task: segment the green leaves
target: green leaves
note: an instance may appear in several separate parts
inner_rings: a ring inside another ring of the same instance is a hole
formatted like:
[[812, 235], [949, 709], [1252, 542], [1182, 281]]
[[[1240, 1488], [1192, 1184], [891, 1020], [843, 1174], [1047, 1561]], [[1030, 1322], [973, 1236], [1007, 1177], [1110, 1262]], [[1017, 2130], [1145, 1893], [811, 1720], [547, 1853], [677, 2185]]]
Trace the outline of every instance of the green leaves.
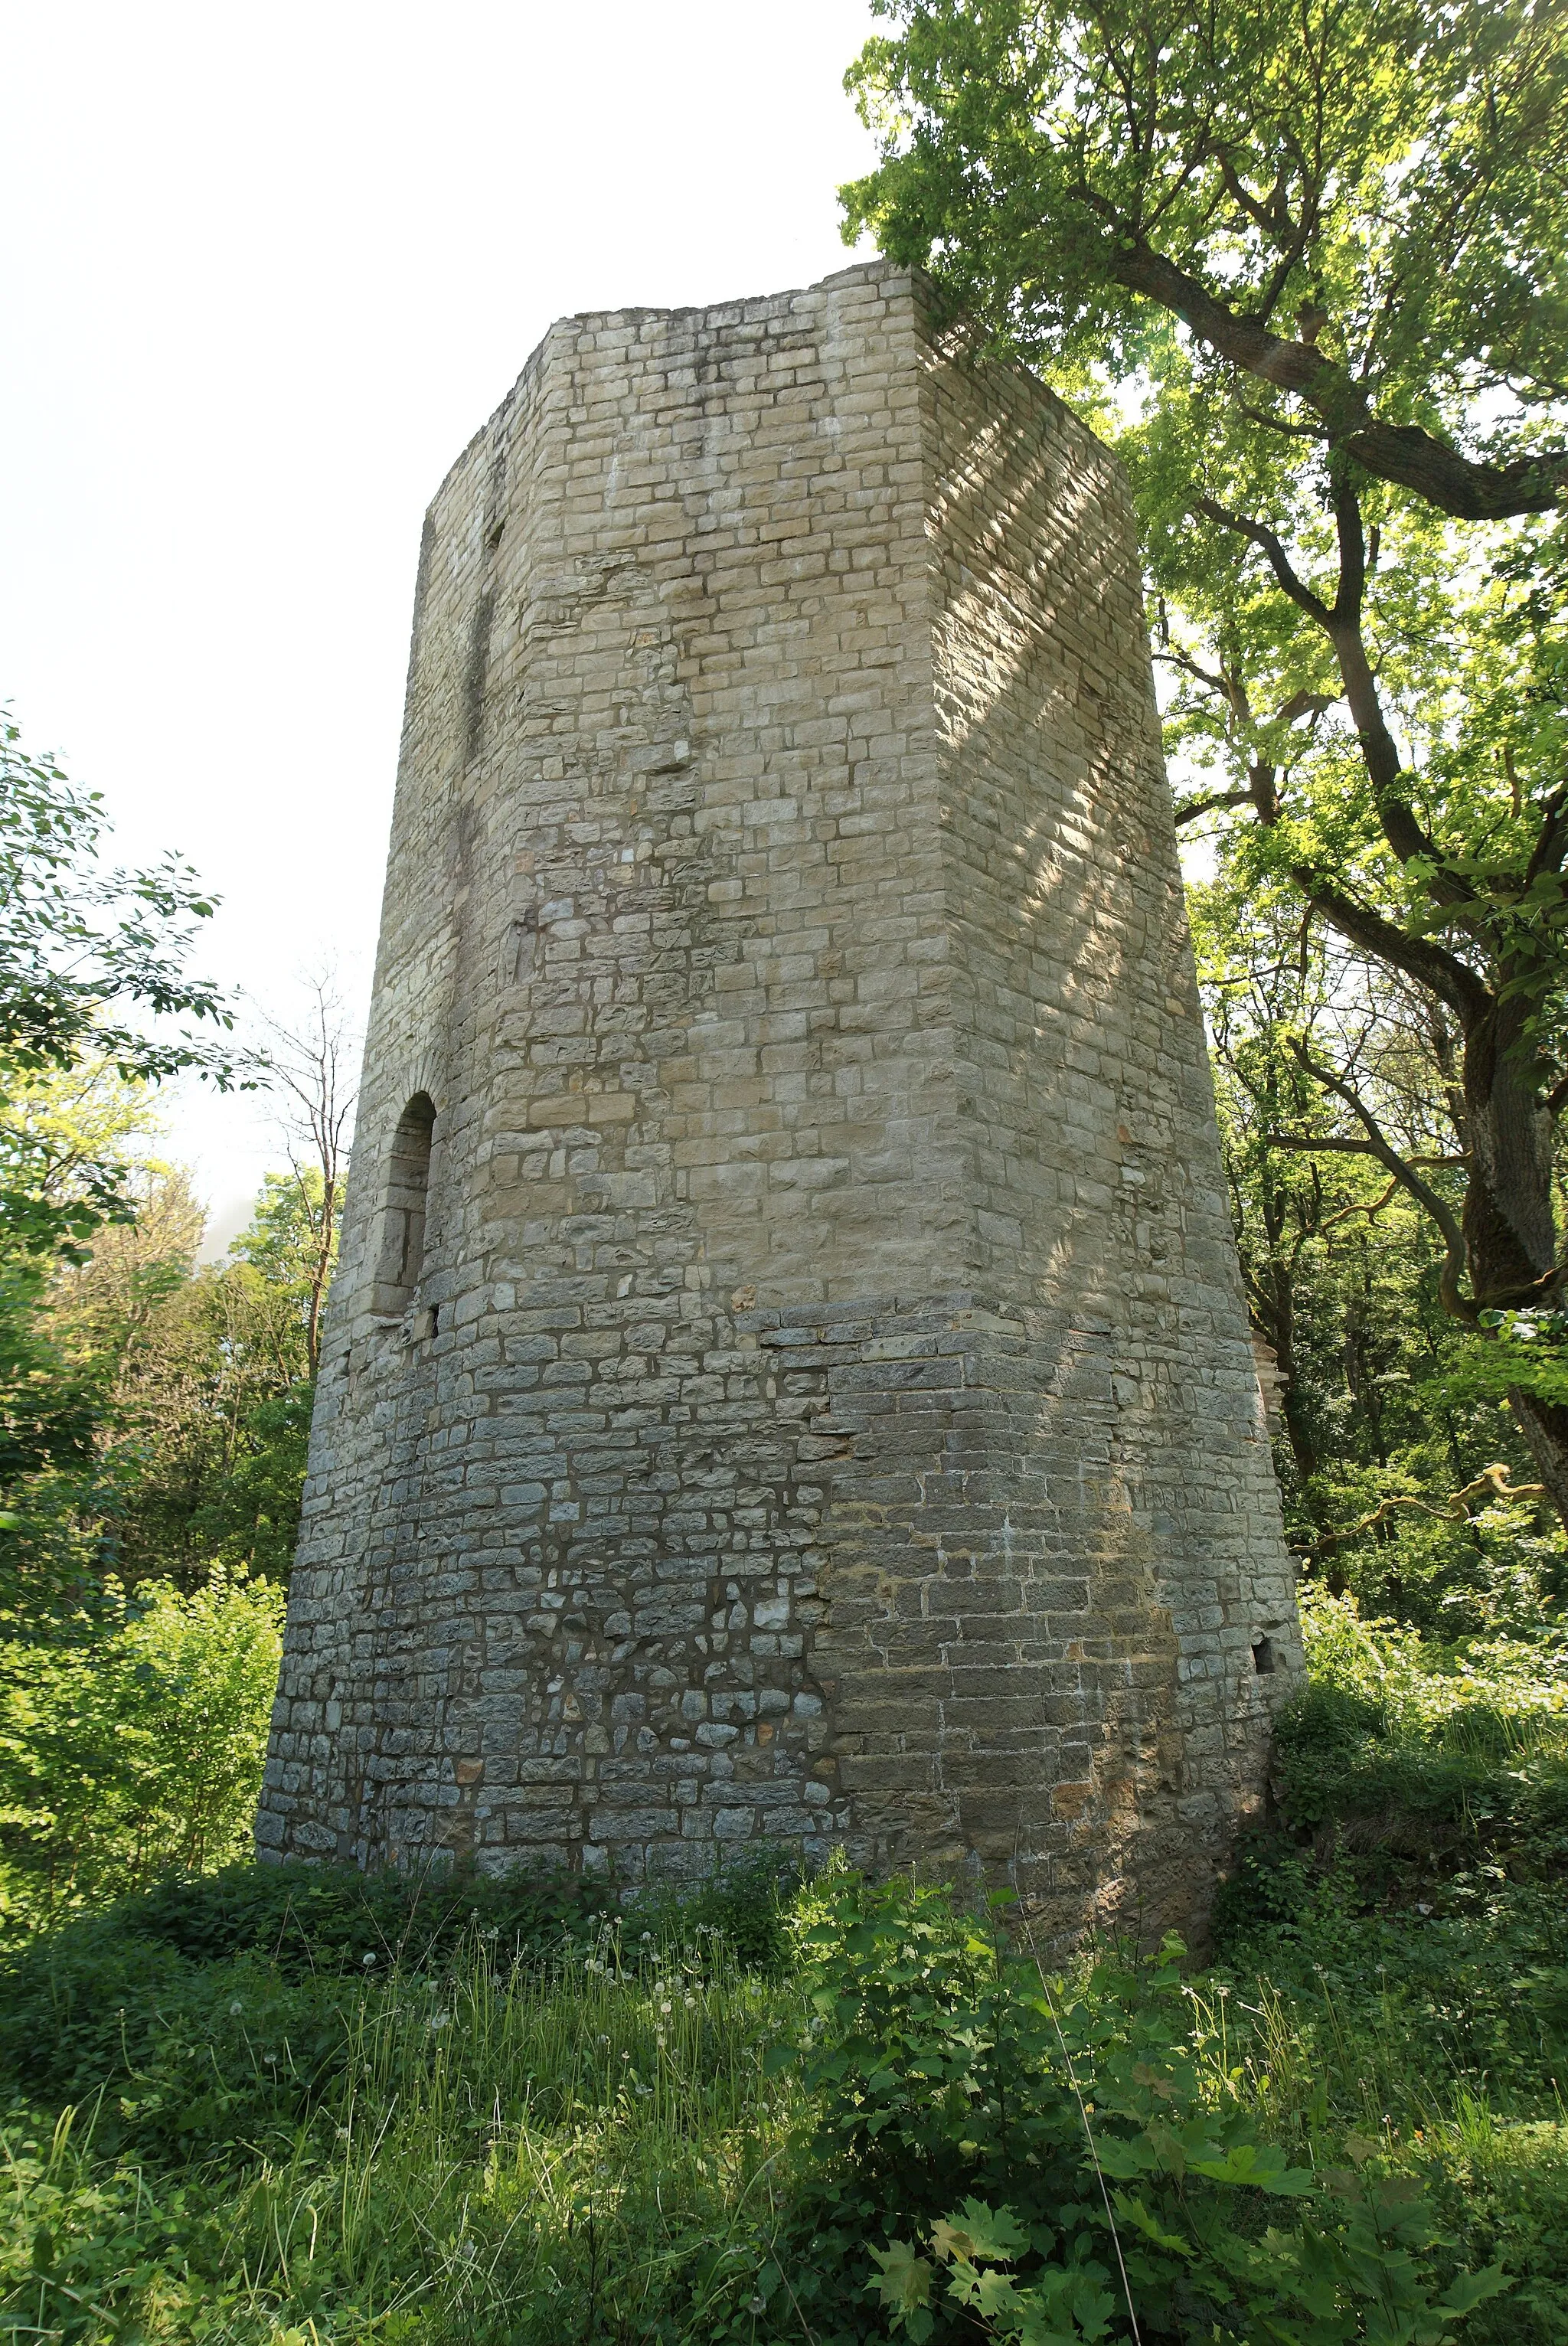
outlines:
[[[1176, 1941], [1142, 1966], [1105, 1960], [1054, 1979], [1003, 1938], [994, 1913], [963, 1914], [943, 1892], [903, 1882], [871, 1884], [840, 1872], [801, 1893], [803, 1983], [826, 2033], [804, 2052], [802, 2077], [814, 2099], [813, 2159], [822, 2215], [810, 2235], [856, 2255], [868, 2229], [884, 2238], [860, 2270], [892, 2334], [921, 2341], [951, 2334], [949, 2308], [989, 2338], [1056, 2346], [1144, 2334], [1242, 2338], [1279, 2346], [1340, 2346], [1378, 2337], [1418, 2346], [1451, 2317], [1428, 2289], [1419, 2252], [1435, 2238], [1429, 2210], [1406, 2178], [1381, 2174], [1376, 2145], [1355, 2146], [1361, 2168], [1328, 2175], [1291, 2159], [1247, 2106], [1198, 2072]], [[1289, 2223], [1265, 2229], [1259, 2209], [1289, 2210]]]
[[[1199, 369], [1233, 371], [1268, 428], [1347, 447], [1368, 472], [1468, 516], [1550, 509], [1561, 459], [1542, 454], [1535, 417], [1561, 394], [1568, 298], [1563, 189], [1564, 43], [1553, 19], [1495, 0], [1438, 19], [1414, 5], [1288, 5], [1207, 12], [1002, 0], [881, 0], [894, 31], [868, 44], [846, 79], [881, 148], [878, 170], [841, 190], [849, 240], [867, 227], [896, 260], [926, 264], [954, 307], [981, 321], [999, 351], [1050, 371], [1159, 372], [1174, 327], [1191, 342]], [[1484, 435], [1470, 423], [1469, 403], [1482, 393], [1496, 403]]]
[[268, 1584], [231, 1581], [219, 1571], [193, 1596], [163, 1584], [143, 1585], [134, 1601], [112, 1588], [110, 1618], [76, 1624], [77, 1640], [0, 1643], [0, 1918], [37, 1925], [56, 1920], [84, 1897], [103, 1899], [172, 1871], [194, 1871], [234, 1858], [249, 1846], [280, 1651], [282, 1600]]
[[871, 2255], [881, 2270], [868, 2289], [880, 2298], [895, 2332], [901, 2329], [918, 2346], [932, 2333], [933, 2322], [928, 2310], [933, 2267], [928, 2260], [919, 2258], [907, 2244], [895, 2239], [885, 2248], [871, 2247]]
[[225, 1086], [236, 1078], [230, 1056], [188, 1033], [172, 1036], [150, 1034], [143, 1019], [116, 1024], [117, 1009], [230, 1025], [232, 1016], [219, 991], [186, 968], [197, 927], [215, 908], [190, 869], [170, 857], [148, 871], [104, 870], [97, 859], [107, 822], [97, 795], [73, 789], [56, 762], [27, 752], [15, 720], [0, 710], [0, 1092], [18, 1076], [71, 1067], [87, 1055], [109, 1061], [125, 1079], [156, 1079], [186, 1068], [198, 1067]]

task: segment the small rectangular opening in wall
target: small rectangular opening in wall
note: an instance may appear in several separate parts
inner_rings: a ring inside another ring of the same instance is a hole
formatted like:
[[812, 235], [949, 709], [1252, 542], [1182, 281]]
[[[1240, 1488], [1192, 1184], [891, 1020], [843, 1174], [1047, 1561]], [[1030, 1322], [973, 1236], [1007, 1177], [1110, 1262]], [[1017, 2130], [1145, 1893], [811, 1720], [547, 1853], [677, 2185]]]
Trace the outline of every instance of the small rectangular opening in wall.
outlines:
[[1270, 1638], [1265, 1636], [1252, 1645], [1252, 1655], [1256, 1672], [1260, 1675], [1272, 1674], [1277, 1668], [1275, 1650]]

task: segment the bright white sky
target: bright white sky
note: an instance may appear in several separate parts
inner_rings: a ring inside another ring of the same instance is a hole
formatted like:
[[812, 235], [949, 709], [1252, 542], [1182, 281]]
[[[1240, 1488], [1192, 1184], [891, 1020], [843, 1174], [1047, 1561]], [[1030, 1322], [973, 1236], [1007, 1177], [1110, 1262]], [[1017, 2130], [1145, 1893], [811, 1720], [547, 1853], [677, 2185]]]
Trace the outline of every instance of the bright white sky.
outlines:
[[[0, 684], [34, 748], [59, 750], [75, 781], [104, 791], [125, 859], [178, 847], [224, 900], [204, 958], [219, 979], [286, 1013], [299, 971], [335, 956], [344, 993], [362, 1005], [374, 945], [421, 518], [427, 499], [554, 318], [584, 309], [700, 303], [809, 282], [848, 263], [837, 234], [836, 184], [866, 168], [871, 151], [840, 83], [872, 22], [864, 0], [606, 0], [576, 9], [553, 0], [320, 1], [0, 0]], [[220, 1239], [240, 1227], [265, 1165], [280, 1161], [266, 1107], [191, 1092], [168, 1102], [167, 1151], [193, 1165]]]

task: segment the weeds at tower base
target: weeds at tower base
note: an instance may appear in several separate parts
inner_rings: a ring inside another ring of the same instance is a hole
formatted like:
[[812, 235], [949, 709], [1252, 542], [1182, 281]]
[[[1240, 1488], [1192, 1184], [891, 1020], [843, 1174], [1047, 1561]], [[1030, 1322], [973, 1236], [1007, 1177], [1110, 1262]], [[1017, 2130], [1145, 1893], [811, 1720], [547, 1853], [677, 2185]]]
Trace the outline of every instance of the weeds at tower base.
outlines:
[[1316, 1686], [1286, 1719], [1276, 1763], [1277, 1831], [1241, 1851], [1223, 1902], [1221, 1963], [1186, 1974], [1170, 1949], [1140, 1964], [1110, 1952], [1045, 1979], [1002, 1908], [965, 1912], [940, 1890], [830, 1874], [793, 1890], [767, 1863], [710, 1889], [707, 1905], [611, 1909], [555, 1883], [432, 1882], [261, 1868], [170, 1885], [14, 1949], [0, 1984], [0, 2052], [8, 2086], [0, 2305], [16, 2339], [204, 2346], [410, 2346], [864, 2340], [1198, 2341], [1282, 2346], [1460, 2339], [1477, 2346], [1554, 2346], [1568, 2331], [1568, 2132], [1558, 2088], [1568, 2056], [1568, 1850], [1559, 1805], [1567, 1741], [1546, 1660], [1523, 1720], [1505, 1658], [1442, 1654], [1308, 1606]]

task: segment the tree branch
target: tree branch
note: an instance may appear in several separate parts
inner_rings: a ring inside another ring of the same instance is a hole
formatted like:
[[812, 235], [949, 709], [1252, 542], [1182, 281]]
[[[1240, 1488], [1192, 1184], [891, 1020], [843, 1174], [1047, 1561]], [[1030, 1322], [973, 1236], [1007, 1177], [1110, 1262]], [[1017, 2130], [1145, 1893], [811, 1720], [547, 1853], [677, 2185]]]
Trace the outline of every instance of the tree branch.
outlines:
[[1350, 1526], [1324, 1536], [1308, 1548], [1293, 1551], [1305, 1559], [1339, 1545], [1387, 1519], [1395, 1511], [1402, 1507], [1414, 1508], [1440, 1520], [1471, 1521], [1467, 1502], [1480, 1496], [1485, 1504], [1500, 1500], [1522, 1500], [1547, 1496], [1544, 1484], [1512, 1485], [1510, 1466], [1501, 1462], [1485, 1468], [1481, 1475], [1451, 1496], [1441, 1509], [1413, 1496], [1399, 1494], [1383, 1499], [1377, 1507]]
[[1315, 910], [1355, 946], [1421, 984], [1451, 1009], [1467, 1031], [1491, 1014], [1494, 1005], [1484, 983], [1455, 955], [1428, 939], [1413, 937], [1370, 908], [1342, 893], [1308, 867], [1297, 867], [1292, 874]]
[[1465, 1249], [1459, 1221], [1444, 1199], [1424, 1181], [1412, 1165], [1399, 1156], [1353, 1087], [1317, 1063], [1299, 1040], [1291, 1041], [1292, 1054], [1311, 1078], [1341, 1100], [1364, 1128], [1371, 1153], [1431, 1218], [1443, 1239], [1446, 1256], [1440, 1275], [1440, 1291], [1446, 1309], [1455, 1318], [1473, 1325], [1478, 1308], [1461, 1294], [1459, 1283], [1466, 1268]]
[[1174, 821], [1178, 828], [1207, 812], [1253, 804], [1254, 793], [1247, 789], [1226, 793], [1216, 793], [1197, 801], [1185, 802], [1176, 809]]
[[1391, 425], [1376, 415], [1367, 390], [1312, 343], [1280, 338], [1255, 318], [1239, 314], [1209, 292], [1198, 280], [1151, 248], [1102, 197], [1093, 207], [1121, 238], [1107, 253], [1110, 272], [1121, 285], [1178, 317], [1217, 355], [1243, 371], [1301, 398], [1327, 426], [1329, 441], [1375, 476], [1406, 488], [1456, 519], [1486, 520], [1554, 509], [1560, 489], [1568, 483], [1568, 449], [1546, 450], [1499, 464], [1471, 461], [1448, 442], [1417, 425]]
[[1236, 514], [1205, 495], [1195, 499], [1193, 509], [1256, 544], [1265, 554], [1281, 588], [1327, 633], [1332, 626], [1329, 607], [1298, 577], [1289, 562], [1278, 536], [1269, 526]]

